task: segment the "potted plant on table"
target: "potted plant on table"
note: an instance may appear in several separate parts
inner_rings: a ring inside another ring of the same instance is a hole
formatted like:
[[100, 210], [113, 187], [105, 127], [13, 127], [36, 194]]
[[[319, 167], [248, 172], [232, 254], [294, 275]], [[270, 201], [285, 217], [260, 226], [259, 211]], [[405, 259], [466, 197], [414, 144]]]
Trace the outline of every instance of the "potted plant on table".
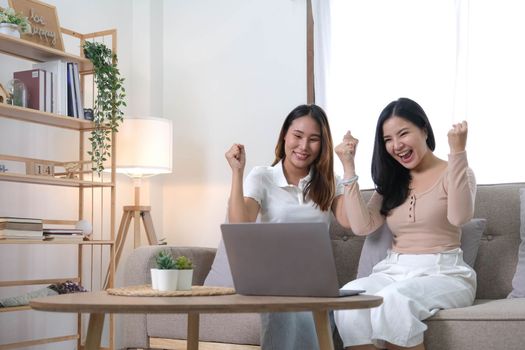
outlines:
[[0, 33], [20, 38], [21, 33], [31, 33], [31, 27], [28, 18], [16, 13], [14, 9], [9, 7], [4, 9], [0, 7]]
[[162, 291], [177, 290], [178, 276], [178, 271], [176, 268], [176, 264], [174, 259], [170, 252], [166, 250], [159, 252], [155, 259], [157, 265], [157, 269], [153, 268], [151, 269], [152, 287], [154, 289]]
[[175, 267], [178, 271], [178, 277], [177, 290], [191, 290], [192, 284], [193, 270], [194, 266], [190, 259], [185, 256], [179, 256], [175, 261]]

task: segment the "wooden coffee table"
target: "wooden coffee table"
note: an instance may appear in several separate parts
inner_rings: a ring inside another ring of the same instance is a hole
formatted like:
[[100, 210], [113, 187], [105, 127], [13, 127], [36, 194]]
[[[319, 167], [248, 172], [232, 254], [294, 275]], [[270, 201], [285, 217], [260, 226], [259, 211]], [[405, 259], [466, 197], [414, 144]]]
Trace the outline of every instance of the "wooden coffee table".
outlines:
[[333, 345], [329, 317], [329, 310], [371, 308], [382, 304], [382, 297], [364, 295], [336, 298], [312, 297], [283, 297], [230, 295], [175, 297], [135, 297], [110, 295], [103, 291], [59, 295], [30, 300], [30, 306], [36, 310], [52, 312], [59, 312], [90, 313], [90, 317], [85, 346], [86, 350], [100, 349], [101, 338], [105, 313], [119, 314], [124, 313], [150, 314], [159, 313], [187, 313], [188, 319], [187, 350], [197, 350], [199, 342], [199, 313], [247, 313], [312, 311], [321, 350], [333, 350]]

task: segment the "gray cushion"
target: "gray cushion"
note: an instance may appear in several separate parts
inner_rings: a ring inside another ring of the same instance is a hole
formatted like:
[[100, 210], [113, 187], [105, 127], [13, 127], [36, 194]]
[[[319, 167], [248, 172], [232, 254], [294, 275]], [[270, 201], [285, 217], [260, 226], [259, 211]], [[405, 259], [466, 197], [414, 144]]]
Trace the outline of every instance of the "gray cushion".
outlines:
[[522, 350], [525, 342], [525, 334], [523, 330], [525, 326], [525, 304], [522, 299], [478, 300], [468, 307], [440, 310], [436, 315], [424, 321], [428, 327], [424, 337], [426, 349], [431, 350], [457, 349], [466, 350], [492, 350], [496, 349], [515, 350]]
[[466, 263], [472, 267], [474, 267], [480, 243], [481, 238], [486, 228], [487, 220], [483, 218], [474, 218], [469, 222], [462, 226], [461, 243], [461, 248], [463, 251], [463, 258]]
[[366, 277], [370, 275], [374, 266], [386, 257], [387, 252], [392, 246], [392, 234], [386, 223], [379, 228], [379, 229], [367, 236], [362, 248], [358, 265], [357, 278]]
[[[358, 267], [357, 278], [365, 277], [371, 274], [373, 266], [385, 258], [387, 251], [392, 245], [392, 234], [386, 223], [371, 234], [367, 236], [362, 249]], [[486, 219], [476, 218], [462, 226], [461, 245], [464, 261], [471, 266], [474, 266], [481, 237], [486, 227]]]
[[204, 286], [212, 286], [233, 287], [233, 281], [229, 264], [224, 244], [221, 238], [213, 263], [210, 270], [204, 282]]
[[519, 249], [519, 259], [516, 267], [516, 271], [513, 278], [512, 283], [512, 287], [513, 289], [509, 295], [510, 298], [521, 298], [525, 297], [525, 188], [520, 188], [520, 231], [521, 241]]

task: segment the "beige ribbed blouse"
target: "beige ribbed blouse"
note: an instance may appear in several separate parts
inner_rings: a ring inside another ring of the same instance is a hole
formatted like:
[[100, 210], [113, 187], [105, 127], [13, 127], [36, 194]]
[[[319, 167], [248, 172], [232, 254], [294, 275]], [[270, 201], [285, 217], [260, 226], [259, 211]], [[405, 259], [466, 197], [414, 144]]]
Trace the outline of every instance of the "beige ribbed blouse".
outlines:
[[[436, 183], [423, 193], [410, 192], [409, 196], [405, 202], [392, 210], [386, 219], [388, 225], [393, 235], [393, 251], [401, 253], [420, 254], [442, 252], [460, 247], [460, 226], [470, 220], [473, 216], [476, 187], [475, 175], [468, 166], [466, 151], [455, 154], [449, 155], [447, 168], [440, 177]], [[379, 213], [383, 196], [375, 192], [366, 205], [360, 193], [358, 183], [346, 186], [345, 195], [345, 207], [353, 232], [357, 235], [366, 235], [373, 232], [384, 223], [385, 217]]]

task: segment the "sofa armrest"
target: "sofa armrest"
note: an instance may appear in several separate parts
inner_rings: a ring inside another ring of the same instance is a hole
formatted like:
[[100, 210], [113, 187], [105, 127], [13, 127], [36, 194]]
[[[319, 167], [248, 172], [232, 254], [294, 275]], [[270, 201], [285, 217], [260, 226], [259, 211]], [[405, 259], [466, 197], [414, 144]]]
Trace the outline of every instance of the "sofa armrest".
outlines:
[[194, 264], [193, 285], [202, 285], [211, 268], [216, 251], [214, 248], [192, 247], [160, 246], [143, 246], [136, 249], [130, 254], [126, 260], [124, 272], [124, 286], [150, 284], [151, 282], [150, 273], [150, 269], [155, 267], [155, 257], [160, 251], [169, 250], [175, 258], [182, 255], [188, 257]]

